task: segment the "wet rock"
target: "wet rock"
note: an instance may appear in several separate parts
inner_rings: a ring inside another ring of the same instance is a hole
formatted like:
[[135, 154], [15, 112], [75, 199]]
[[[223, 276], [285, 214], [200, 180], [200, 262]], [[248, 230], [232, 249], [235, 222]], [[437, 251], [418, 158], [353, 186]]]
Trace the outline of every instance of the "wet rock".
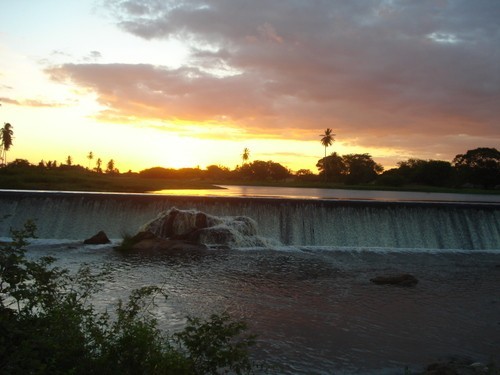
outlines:
[[84, 240], [84, 244], [107, 244], [111, 242], [104, 231], [100, 230], [98, 233], [93, 236], [89, 238]]
[[180, 210], [173, 208], [162, 213], [155, 219], [144, 226], [143, 230], [150, 232], [161, 238], [168, 238], [185, 239], [192, 233], [197, 230], [220, 224], [220, 220], [216, 217], [212, 217], [202, 212], [191, 210]]
[[483, 375], [494, 373], [489, 370], [493, 370], [488, 367], [488, 366], [478, 362], [474, 362], [470, 360], [464, 359], [451, 359], [451, 360], [435, 362], [427, 366], [426, 370], [421, 375]]
[[196, 243], [201, 243], [209, 245], [227, 245], [234, 242], [234, 235], [229, 228], [215, 227], [210, 228], [206, 228], [198, 230], [192, 233], [187, 239]]
[[395, 275], [390, 275], [378, 276], [369, 280], [372, 282], [379, 285], [386, 285], [409, 286], [413, 286], [418, 283], [418, 279], [412, 275], [408, 274], [399, 274]]
[[130, 248], [131, 250], [144, 251], [176, 252], [187, 252], [200, 251], [207, 250], [207, 246], [183, 240], [172, 240], [160, 238], [147, 238], [149, 239], [144, 239], [134, 244]]
[[260, 240], [257, 236], [257, 224], [253, 219], [243, 216], [236, 216], [220, 217], [193, 210], [180, 210], [173, 208], [160, 214], [157, 218], [146, 224], [142, 229], [142, 231], [151, 233], [159, 238], [174, 240], [182, 240], [197, 244], [201, 244], [218, 247], [249, 246], [255, 245]]
[[147, 231], [140, 231], [134, 236], [130, 239], [130, 242], [134, 244], [144, 240], [155, 239], [157, 238], [157, 236], [151, 232]]
[[115, 249], [123, 251], [147, 251], [170, 252], [197, 251], [206, 250], [207, 246], [189, 241], [185, 240], [160, 238], [150, 231], [140, 231], [133, 237], [126, 239], [118, 246]]

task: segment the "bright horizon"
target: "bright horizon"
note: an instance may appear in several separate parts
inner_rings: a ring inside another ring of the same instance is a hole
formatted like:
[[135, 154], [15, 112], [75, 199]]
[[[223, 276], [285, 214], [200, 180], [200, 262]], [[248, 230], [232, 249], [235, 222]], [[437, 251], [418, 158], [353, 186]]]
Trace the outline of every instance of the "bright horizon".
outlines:
[[273, 160], [294, 170], [309, 169], [317, 174], [316, 162], [325, 155], [319, 134], [332, 127], [336, 140], [327, 153], [368, 153], [387, 169], [408, 158], [452, 160], [455, 155], [477, 147], [498, 147], [500, 140], [500, 3], [496, 0], [415, 2], [392, 0], [311, 2], [279, 1], [207, 0], [166, 1], [124, 0], [44, 0], [2, 1], [0, 40], [0, 124], [12, 123], [15, 137], [7, 161], [22, 158], [36, 164], [41, 160], [64, 162], [69, 154], [75, 164], [90, 165], [87, 156], [90, 151], [104, 163], [113, 158], [121, 172], [158, 166], [170, 168], [241, 165], [243, 149], [250, 148], [250, 160]]

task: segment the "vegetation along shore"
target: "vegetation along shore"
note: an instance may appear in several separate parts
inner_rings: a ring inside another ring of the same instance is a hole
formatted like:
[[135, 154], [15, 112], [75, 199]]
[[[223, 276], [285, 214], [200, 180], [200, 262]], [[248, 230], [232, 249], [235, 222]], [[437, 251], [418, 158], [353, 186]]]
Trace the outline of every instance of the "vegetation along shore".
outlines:
[[451, 161], [410, 159], [399, 163], [398, 167], [383, 171], [382, 167], [375, 162], [369, 154], [358, 154], [340, 155], [335, 152], [319, 160], [317, 164], [318, 173], [303, 169], [295, 172], [276, 162], [257, 160], [249, 162], [246, 149], [244, 153], [248, 159], [233, 169], [219, 165], [211, 165], [205, 168], [184, 168], [178, 169], [155, 167], [136, 172], [129, 171], [122, 174], [116, 167], [112, 159], [106, 169], [102, 169], [99, 163], [93, 168], [72, 164], [70, 155], [65, 162], [50, 161], [46, 162], [42, 161], [35, 165], [24, 159], [17, 159], [0, 167], [0, 189], [52, 190], [133, 192], [140, 193], [166, 189], [211, 189], [221, 185], [247, 185], [353, 189], [444, 192], [500, 194], [500, 151], [494, 148], [477, 148], [458, 155]]

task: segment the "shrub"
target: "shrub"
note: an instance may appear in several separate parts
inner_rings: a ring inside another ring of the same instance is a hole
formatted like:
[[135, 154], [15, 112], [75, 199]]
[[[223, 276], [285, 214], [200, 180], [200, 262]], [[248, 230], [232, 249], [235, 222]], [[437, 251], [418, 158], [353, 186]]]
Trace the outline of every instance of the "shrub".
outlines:
[[75, 274], [54, 265], [55, 258], [45, 257], [38, 260], [29, 260], [25, 255], [28, 237], [34, 237], [35, 225], [28, 221], [22, 230], [12, 230], [12, 242], [0, 244], [0, 373], [5, 374], [175, 374], [213, 374], [230, 371], [238, 374], [251, 373], [255, 366], [250, 362], [248, 349], [254, 344], [254, 336], [242, 335], [246, 328], [244, 322], [232, 322], [227, 314], [214, 315], [207, 321], [189, 317], [186, 329], [176, 334], [170, 335], [159, 330], [150, 309], [155, 306], [155, 298], [166, 297], [161, 289], [155, 286], [145, 287], [132, 292], [127, 302], [120, 301], [113, 313], [97, 312], [91, 302], [91, 297], [102, 288], [103, 281], [110, 278], [109, 267], [104, 267], [93, 273], [88, 266], [83, 266]]

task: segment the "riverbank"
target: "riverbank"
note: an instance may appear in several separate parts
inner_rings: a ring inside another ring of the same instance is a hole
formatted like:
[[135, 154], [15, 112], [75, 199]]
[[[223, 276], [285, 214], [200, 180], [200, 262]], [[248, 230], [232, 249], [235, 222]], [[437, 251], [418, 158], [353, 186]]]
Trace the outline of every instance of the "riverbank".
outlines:
[[134, 173], [114, 174], [96, 173], [91, 171], [76, 169], [66, 169], [46, 170], [22, 169], [24, 170], [4, 171], [0, 174], [0, 189], [17, 190], [37, 190], [60, 191], [76, 191], [142, 193], [153, 191], [167, 189], [217, 189], [218, 187], [209, 182], [200, 180], [175, 180], [160, 178], [144, 178]]
[[0, 189], [19, 190], [77, 191], [139, 193], [178, 189], [183, 190], [220, 189], [219, 185], [234, 186], [276, 187], [291, 188], [326, 189], [373, 191], [417, 192], [430, 193], [477, 194], [500, 195], [500, 190], [492, 190], [465, 188], [445, 188], [419, 185], [389, 186], [374, 184], [368, 184], [350, 185], [317, 181], [302, 181], [294, 179], [279, 181], [251, 181], [243, 179], [177, 178], [144, 177], [136, 173], [99, 173], [76, 167], [67, 167], [54, 169], [21, 168], [17, 169], [0, 170]]

